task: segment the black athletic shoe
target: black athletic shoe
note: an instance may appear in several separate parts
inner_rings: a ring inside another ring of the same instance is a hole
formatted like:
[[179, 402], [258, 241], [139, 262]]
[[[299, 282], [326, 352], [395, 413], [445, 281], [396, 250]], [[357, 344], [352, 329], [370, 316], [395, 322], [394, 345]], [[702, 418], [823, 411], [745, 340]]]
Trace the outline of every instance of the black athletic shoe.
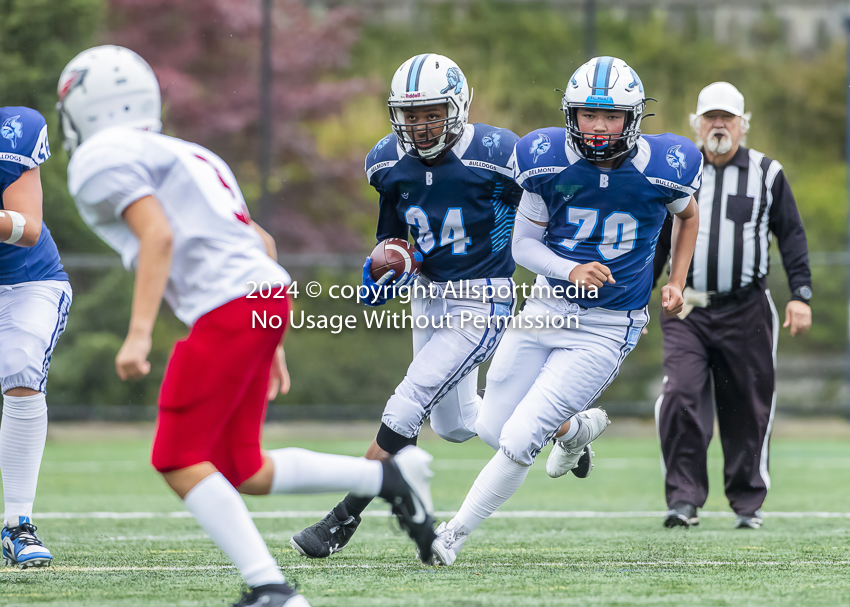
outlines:
[[684, 502], [677, 502], [669, 509], [664, 519], [664, 526], [668, 528], [682, 527], [686, 528], [699, 525], [699, 520], [697, 513], [697, 509], [694, 505]]
[[311, 558], [325, 558], [342, 550], [347, 545], [361, 521], [360, 516], [349, 516], [343, 503], [340, 503], [327, 515], [320, 521], [296, 534], [290, 539], [290, 545], [303, 556]]
[[417, 551], [423, 563], [430, 564], [432, 555], [432, 544], [436, 537], [434, 530], [433, 505], [430, 492], [430, 478], [433, 474], [428, 467], [433, 458], [421, 448], [410, 446], [403, 449], [391, 459], [384, 463], [384, 478], [380, 496], [388, 501], [392, 507], [392, 512], [398, 519], [400, 524], [417, 546]]
[[578, 478], [586, 478], [590, 473], [593, 468], [593, 457], [595, 454], [591, 449], [591, 443], [585, 446], [584, 450], [575, 467], [571, 471], [572, 474]]
[[240, 601], [232, 605], [235, 607], [311, 607], [306, 599], [295, 590], [285, 583], [283, 584], [272, 584], [255, 587], [244, 593]]

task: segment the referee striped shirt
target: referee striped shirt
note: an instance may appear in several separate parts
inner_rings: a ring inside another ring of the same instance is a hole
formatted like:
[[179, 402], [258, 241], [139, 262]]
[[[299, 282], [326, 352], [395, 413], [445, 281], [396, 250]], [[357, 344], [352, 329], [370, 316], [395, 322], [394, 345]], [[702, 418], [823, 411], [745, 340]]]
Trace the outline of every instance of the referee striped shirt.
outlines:
[[[769, 270], [769, 249], [772, 238], [776, 237], [792, 293], [801, 286], [811, 286], [806, 237], [793, 195], [780, 163], [755, 150], [740, 147], [726, 165], [717, 167], [705, 161], [701, 188], [696, 195], [700, 216], [699, 230], [693, 259], [686, 284], [698, 291], [721, 293], [737, 290], [765, 277]], [[660, 274], [669, 254], [672, 218], [668, 217], [656, 250], [656, 276]]]

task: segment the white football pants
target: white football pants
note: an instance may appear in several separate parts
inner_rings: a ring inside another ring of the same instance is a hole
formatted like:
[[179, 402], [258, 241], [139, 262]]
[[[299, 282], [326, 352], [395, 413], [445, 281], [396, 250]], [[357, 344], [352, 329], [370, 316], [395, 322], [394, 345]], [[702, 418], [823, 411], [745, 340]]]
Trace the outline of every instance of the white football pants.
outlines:
[[[403, 380], [387, 403], [382, 418], [383, 423], [398, 434], [410, 438], [418, 435], [425, 420], [430, 417], [431, 427], [440, 437], [452, 442], [463, 442], [476, 436], [475, 424], [482, 401], [477, 394], [478, 366], [491, 358], [505, 331], [505, 325], [496, 319], [513, 315], [513, 279], [486, 279], [468, 281], [473, 284], [486, 283], [506, 286], [501, 292], [510, 294], [507, 300], [497, 297], [491, 302], [467, 299], [416, 297], [411, 300], [411, 314], [414, 319], [424, 317], [429, 319], [427, 328], [413, 328], [414, 357]], [[469, 318], [483, 319], [478, 324]], [[432, 284], [445, 286], [445, 282]]]
[[47, 376], [53, 350], [66, 325], [72, 296], [70, 284], [65, 281], [33, 281], [14, 285], [0, 285], [0, 390], [4, 393], [13, 388], [22, 387], [46, 393]]
[[[476, 425], [476, 433], [491, 447], [503, 450], [512, 460], [530, 466], [541, 450], [555, 435], [563, 423], [592, 404], [615, 378], [624, 359], [635, 346], [649, 318], [646, 308], [632, 311], [616, 311], [599, 308], [586, 308], [559, 298], [529, 298], [513, 326], [508, 329], [488, 371], [484, 400]], [[538, 323], [561, 324], [551, 319], [574, 316], [570, 328], [524, 328], [518, 323], [526, 319]]]

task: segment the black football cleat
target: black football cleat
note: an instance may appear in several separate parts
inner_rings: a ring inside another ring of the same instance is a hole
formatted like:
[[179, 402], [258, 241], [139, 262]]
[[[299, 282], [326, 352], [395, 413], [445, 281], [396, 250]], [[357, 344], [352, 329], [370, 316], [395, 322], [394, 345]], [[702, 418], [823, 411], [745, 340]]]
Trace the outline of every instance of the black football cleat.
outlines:
[[584, 446], [584, 450], [575, 467], [571, 470], [572, 474], [578, 478], [587, 478], [593, 468], [593, 458], [595, 454], [591, 448], [591, 444]]
[[341, 502], [327, 515], [320, 521], [296, 534], [290, 539], [290, 545], [303, 556], [310, 558], [326, 558], [335, 553], [342, 551], [352, 537], [361, 521], [361, 517], [348, 515], [345, 505]]
[[235, 607], [311, 607], [306, 599], [287, 584], [271, 584], [255, 587], [244, 593], [240, 601], [232, 605]]
[[699, 525], [699, 519], [697, 515], [697, 509], [694, 505], [684, 502], [677, 502], [669, 509], [665, 516], [663, 523], [666, 528], [673, 528], [680, 527], [687, 528]]
[[436, 537], [434, 530], [433, 505], [430, 492], [430, 479], [433, 474], [428, 466], [433, 458], [426, 451], [414, 446], [407, 446], [395, 456], [384, 463], [384, 480], [380, 495], [392, 505], [392, 512], [398, 519], [401, 526], [415, 543], [419, 556], [423, 563], [430, 564], [432, 560], [432, 544]]

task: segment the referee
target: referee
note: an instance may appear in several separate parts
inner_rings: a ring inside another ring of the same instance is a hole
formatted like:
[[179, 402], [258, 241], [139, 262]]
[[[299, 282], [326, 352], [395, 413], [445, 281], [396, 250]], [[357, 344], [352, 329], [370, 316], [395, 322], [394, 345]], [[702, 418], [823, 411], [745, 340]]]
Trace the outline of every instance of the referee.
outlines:
[[[783, 327], [790, 327], [790, 335], [804, 334], [811, 326], [811, 282], [806, 237], [792, 193], [780, 163], [741, 145], [749, 125], [742, 94], [729, 83], [717, 82], [702, 89], [691, 122], [704, 156], [703, 182], [697, 196], [700, 213], [699, 233], [685, 291], [685, 308], [678, 318], [661, 317], [664, 353], [664, 389], [656, 404], [656, 418], [662, 450], [668, 511], [663, 522], [666, 527], [687, 527], [698, 524], [697, 509], [703, 507], [708, 494], [707, 449], [712, 436], [714, 420], [713, 392], [724, 458], [725, 493], [737, 517], [735, 528], [761, 528], [760, 510], [769, 488], [768, 449], [775, 408], [775, 363], [779, 325], [778, 314], [764, 281], [769, 269], [769, 249], [772, 237], [776, 237], [793, 298], [787, 305]], [[659, 239], [655, 260], [656, 279], [664, 267], [669, 254], [672, 223], [668, 220]]]

